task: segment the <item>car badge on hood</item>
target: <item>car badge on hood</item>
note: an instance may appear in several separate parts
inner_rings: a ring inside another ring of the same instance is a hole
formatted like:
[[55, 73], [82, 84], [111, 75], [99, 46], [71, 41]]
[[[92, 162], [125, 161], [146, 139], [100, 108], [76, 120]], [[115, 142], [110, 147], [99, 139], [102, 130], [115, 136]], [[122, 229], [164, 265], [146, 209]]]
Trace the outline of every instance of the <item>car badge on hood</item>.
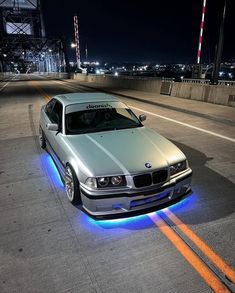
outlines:
[[150, 163], [145, 163], [145, 167], [147, 168], [151, 168], [152, 167]]

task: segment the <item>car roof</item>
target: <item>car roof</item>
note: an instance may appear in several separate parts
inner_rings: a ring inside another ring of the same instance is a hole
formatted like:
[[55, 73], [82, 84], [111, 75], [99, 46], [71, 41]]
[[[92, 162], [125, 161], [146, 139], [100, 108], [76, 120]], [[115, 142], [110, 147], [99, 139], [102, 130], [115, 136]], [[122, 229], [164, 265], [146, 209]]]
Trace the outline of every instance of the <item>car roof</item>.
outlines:
[[72, 93], [59, 95], [52, 97], [59, 101], [65, 106], [73, 104], [84, 103], [89, 102], [87, 103], [96, 102], [120, 102], [120, 99], [117, 98], [108, 94], [92, 92], [93, 93]]

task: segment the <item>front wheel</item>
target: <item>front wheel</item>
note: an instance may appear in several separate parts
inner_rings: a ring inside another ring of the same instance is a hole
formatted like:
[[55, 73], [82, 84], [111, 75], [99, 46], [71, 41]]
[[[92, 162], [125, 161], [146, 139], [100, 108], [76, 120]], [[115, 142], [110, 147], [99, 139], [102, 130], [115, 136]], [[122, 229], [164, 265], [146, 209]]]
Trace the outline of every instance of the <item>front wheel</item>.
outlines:
[[70, 202], [74, 205], [81, 204], [81, 199], [79, 183], [76, 175], [72, 167], [69, 166], [71, 165], [67, 165], [65, 171], [65, 187], [67, 196]]

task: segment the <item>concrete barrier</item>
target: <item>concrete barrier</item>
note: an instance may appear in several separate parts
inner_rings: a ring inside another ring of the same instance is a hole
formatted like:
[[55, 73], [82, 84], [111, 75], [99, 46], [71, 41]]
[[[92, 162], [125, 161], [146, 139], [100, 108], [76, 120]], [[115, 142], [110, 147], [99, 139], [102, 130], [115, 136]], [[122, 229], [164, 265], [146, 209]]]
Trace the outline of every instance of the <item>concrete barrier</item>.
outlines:
[[67, 79], [69, 78], [69, 74], [68, 73], [60, 72], [34, 72], [33, 74], [41, 76], [46, 78], [59, 79]]
[[188, 83], [181, 83], [175, 82], [172, 87], [172, 90], [171, 95], [177, 97], [195, 100], [198, 100], [211, 103], [224, 105], [231, 106], [235, 106], [235, 104], [233, 100], [233, 96], [235, 95], [235, 86], [217, 85], [202, 84]]
[[143, 91], [152, 92], [156, 92], [160, 93], [161, 85], [162, 82], [160, 78], [148, 77], [144, 77], [122, 76], [116, 76], [102, 75], [98, 75], [90, 74], [92, 75], [78, 74], [74, 74], [74, 79], [81, 81], [92, 82], [100, 84], [102, 84], [107, 87], [113, 88], [117, 88], [130, 89]]
[[0, 72], [0, 81], [4, 81], [2, 80], [7, 79], [10, 77], [12, 77], [13, 73], [12, 75], [12, 72]]
[[[225, 85], [226, 83], [218, 85], [209, 85], [208, 82], [196, 82], [195, 83], [193, 79], [191, 83], [189, 79], [185, 82], [178, 82], [168, 81], [166, 82], [171, 83], [171, 92], [168, 93], [172, 96], [182, 98], [202, 101], [211, 103], [224, 105], [231, 106], [235, 106], [235, 86], [230, 84], [229, 86]], [[74, 74], [74, 79], [85, 82], [91, 82], [104, 85], [105, 89], [127, 89], [138, 90], [148, 92], [154, 92], [160, 94], [163, 90], [163, 86], [166, 80], [158, 78], [146, 77], [120, 76], [97, 75], [93, 74], [89, 75], [81, 74]]]

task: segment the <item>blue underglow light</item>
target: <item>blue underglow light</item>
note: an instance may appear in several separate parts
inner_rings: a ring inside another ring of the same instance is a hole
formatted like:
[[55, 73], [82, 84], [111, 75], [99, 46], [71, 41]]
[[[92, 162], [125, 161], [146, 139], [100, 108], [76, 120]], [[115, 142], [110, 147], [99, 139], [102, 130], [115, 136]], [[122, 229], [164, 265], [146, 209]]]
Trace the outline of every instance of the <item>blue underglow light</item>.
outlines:
[[195, 194], [191, 195], [191, 196], [187, 197], [179, 202], [164, 209], [154, 212], [149, 213], [142, 215], [127, 218], [123, 218], [108, 220], [96, 220], [84, 214], [83, 218], [82, 216], [82, 221], [85, 225], [88, 224], [92, 230], [97, 231], [97, 228], [106, 229], [110, 229], [121, 228], [129, 230], [139, 230], [148, 228], [153, 226], [154, 224], [150, 217], [151, 213], [160, 213], [165, 210], [169, 209], [172, 211], [177, 211], [181, 209], [192, 209], [192, 207], [196, 199], [196, 198]]
[[[179, 210], [183, 208], [186, 209], [190, 208], [191, 210], [191, 208], [194, 204], [196, 200], [196, 196], [194, 192], [193, 194], [185, 198], [177, 203], [174, 204], [168, 207], [166, 207], [172, 211], [176, 211]], [[164, 211], [164, 209], [161, 210]]]
[[100, 227], [106, 229], [120, 228], [137, 230], [140, 229], [144, 229], [153, 226], [153, 224], [151, 220], [146, 213], [143, 215], [135, 216], [133, 217], [116, 219], [108, 220], [97, 220], [93, 219], [88, 216], [87, 215], [86, 221], [91, 225]]
[[42, 161], [44, 166], [46, 167], [46, 171], [47, 171], [54, 184], [57, 188], [64, 189], [64, 185], [61, 179], [60, 175], [56, 166], [53, 160], [49, 154], [47, 153], [43, 153], [41, 156]]

